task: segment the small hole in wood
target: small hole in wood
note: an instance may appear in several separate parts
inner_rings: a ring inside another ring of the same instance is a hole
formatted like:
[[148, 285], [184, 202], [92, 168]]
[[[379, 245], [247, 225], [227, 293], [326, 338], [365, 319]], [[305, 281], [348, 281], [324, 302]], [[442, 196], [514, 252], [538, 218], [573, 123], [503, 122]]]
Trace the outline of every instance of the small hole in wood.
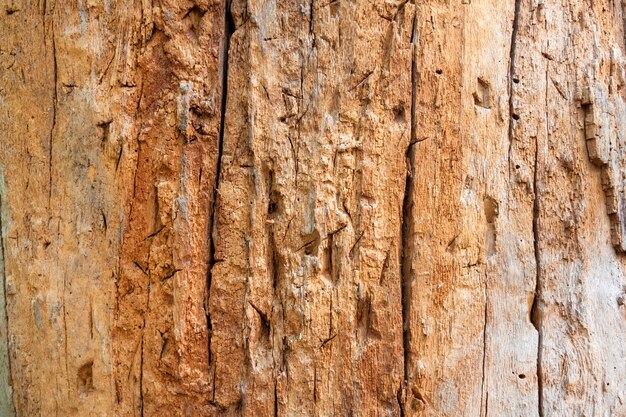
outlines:
[[93, 390], [94, 385], [93, 384], [93, 361], [89, 361], [79, 368], [77, 375], [78, 377], [78, 385], [79, 391], [84, 393]]
[[394, 120], [398, 123], [402, 123], [406, 122], [405, 107], [401, 104], [393, 108]]

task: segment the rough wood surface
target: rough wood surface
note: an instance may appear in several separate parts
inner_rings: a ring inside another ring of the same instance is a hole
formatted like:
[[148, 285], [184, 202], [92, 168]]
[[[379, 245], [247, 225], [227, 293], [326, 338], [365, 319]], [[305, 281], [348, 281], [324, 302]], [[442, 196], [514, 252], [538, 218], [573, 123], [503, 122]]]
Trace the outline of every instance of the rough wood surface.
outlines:
[[476, 0], [435, 1], [374, 0], [78, 0], [73, 2], [0, 0], [0, 416], [577, 416], [626, 416], [626, 261], [626, 44], [624, 4], [610, 1]]

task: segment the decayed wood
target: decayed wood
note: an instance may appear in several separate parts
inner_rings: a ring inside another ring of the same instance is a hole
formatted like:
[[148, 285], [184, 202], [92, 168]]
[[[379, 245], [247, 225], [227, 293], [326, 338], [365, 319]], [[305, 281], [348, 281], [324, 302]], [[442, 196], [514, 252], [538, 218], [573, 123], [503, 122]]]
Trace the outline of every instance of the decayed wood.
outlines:
[[207, 416], [350, 415], [369, 416], [626, 416], [624, 377], [626, 209], [624, 152], [626, 141], [624, 10], [620, 2], [516, 0], [407, 1], [81, 0], [74, 2], [0, 0], [0, 277], [0, 416]]

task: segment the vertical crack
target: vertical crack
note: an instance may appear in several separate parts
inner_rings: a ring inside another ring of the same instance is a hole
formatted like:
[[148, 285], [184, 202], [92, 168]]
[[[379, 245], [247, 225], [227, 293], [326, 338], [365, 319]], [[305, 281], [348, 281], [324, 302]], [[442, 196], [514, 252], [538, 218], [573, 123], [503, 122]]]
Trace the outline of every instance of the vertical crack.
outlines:
[[309, 36], [312, 37], [312, 48], [315, 48], [315, 44], [316, 40], [314, 30], [314, 7], [315, 0], [311, 0], [310, 2], [309, 9]]
[[49, 161], [48, 196], [48, 207], [51, 212], [52, 207], [51, 204], [53, 176], [53, 139], [56, 126], [58, 93], [58, 69], [55, 38], [54, 27], [54, 19], [51, 17], [52, 42], [53, 64], [53, 81], [54, 85], [52, 101], [52, 123], [50, 131], [48, 157]]
[[399, 389], [397, 393], [397, 401], [399, 406], [400, 412], [400, 417], [405, 417], [404, 408], [404, 406], [402, 394], [402, 389]]
[[144, 377], [143, 373], [144, 369], [144, 335], [146, 324], [145, 317], [144, 319], [142, 330], [141, 342], [140, 347], [140, 364], [139, 373], [140, 371], [139, 379], [139, 383], [140, 417], [144, 417], [144, 409], [143, 386], [143, 381]]
[[[54, 14], [50, 14], [50, 24], [52, 47], [53, 69], [52, 111], [52, 121], [49, 134], [48, 155], [48, 215], [51, 220], [53, 213], [52, 201], [54, 170], [53, 165], [54, 134], [56, 129], [58, 108], [58, 64], [56, 46], [56, 40], [54, 24]], [[67, 288], [66, 275], [63, 273], [62, 282], [62, 289], [61, 298], [64, 342], [65, 370], [67, 379], [68, 391], [69, 393], [69, 376], [68, 351], [67, 311], [66, 306], [66, 294]], [[44, 7], [44, 38], [48, 37], [47, 36], [45, 20], [48, 12]]]
[[539, 417], [543, 417], [543, 391], [542, 368], [542, 345], [543, 343], [541, 321], [541, 312], [539, 304], [541, 301], [541, 270], [539, 246], [539, 200], [537, 188], [537, 175], [538, 147], [536, 144], [535, 154], [534, 185], [533, 218], [533, 222], [532, 226], [533, 230], [535, 262], [536, 266], [536, 281], [534, 293], [534, 297], [531, 309], [531, 322], [535, 328], [538, 334], [537, 359], [538, 406], [538, 413]]
[[[534, 195], [533, 204], [533, 219], [532, 223], [534, 251], [536, 270], [536, 283], [530, 317], [532, 323], [538, 334], [537, 359], [538, 407], [538, 413], [539, 417], [544, 417], [543, 400], [543, 382], [542, 359], [543, 340], [542, 327], [542, 313], [540, 303], [542, 302], [541, 281], [542, 276], [539, 238], [540, 240], [540, 201], [538, 183], [539, 185], [539, 135], [537, 135], [535, 146], [533, 181], [533, 191]], [[549, 135], [548, 118], [548, 70], [546, 67], [545, 82], [545, 109], [546, 139]]]
[[[143, 375], [144, 365], [143, 367], [144, 359], [144, 348], [143, 348], [145, 337], [146, 321], [144, 318], [144, 325], [142, 331], [142, 341], [141, 362], [141, 366], [140, 370], [141, 378], [140, 384], [141, 388], [141, 417], [145, 416], [144, 415], [144, 408], [143, 385]], [[150, 253], [152, 250], [152, 241], [151, 241], [149, 250], [148, 261], [147, 270], [148, 268], [147, 279], [148, 283], [147, 288], [146, 314], [146, 315], [150, 314], [151, 287], [152, 283], [152, 279], [150, 265]]]
[[514, 134], [513, 130], [514, 128], [514, 120], [518, 120], [514, 111], [513, 94], [513, 84], [517, 84], [519, 81], [515, 75], [516, 44], [519, 27], [520, 14], [521, 0], [515, 0], [510, 46], [509, 61], [508, 87], [509, 103], [509, 110], [508, 133], [509, 142], [508, 153], [508, 173], [510, 179], [511, 173], [511, 153]]
[[[481, 390], [481, 400], [480, 417], [488, 417], [488, 390], [485, 397], [485, 384], [486, 370], [487, 336], [487, 330], [488, 308], [488, 299], [486, 281], [485, 283], [485, 300], [484, 315], [483, 338], [483, 348], [482, 367]], [[485, 411], [483, 415], [483, 406]]]
[[[223, 30], [221, 58], [221, 69], [220, 73], [221, 89], [220, 116], [220, 122], [217, 147], [218, 155], [217, 154], [215, 181], [213, 188], [213, 198], [211, 210], [209, 214], [209, 263], [207, 271], [206, 296], [206, 304], [205, 309], [207, 320], [208, 367], [210, 374], [212, 365], [211, 344], [213, 330], [210, 312], [210, 296], [212, 281], [212, 269], [216, 262], [215, 257], [215, 237], [212, 233], [216, 233], [215, 226], [215, 215], [217, 204], [217, 196], [220, 182], [221, 166], [225, 128], [228, 86], [228, 79], [229, 49], [232, 36], [235, 30], [235, 25], [231, 10], [231, 0], [224, 0]], [[213, 402], [215, 399], [215, 383], [213, 385]], [[215, 381], [215, 370], [213, 370], [213, 380]]]
[[[8, 383], [12, 388], [12, 366], [9, 342], [9, 321], [7, 292], [6, 271], [6, 255], [4, 243], [3, 212], [3, 201], [0, 195], [0, 254], [2, 265], [2, 274], [4, 313], [5, 313], [4, 322], [6, 338], [7, 371], [8, 369], [7, 379]], [[11, 398], [9, 398], [9, 406], [14, 416], [15, 414], [15, 406], [13, 398], [13, 390], [11, 390]]]
[[[537, 370], [537, 383], [538, 417], [544, 417], [543, 398], [543, 382], [542, 359], [543, 338], [542, 331], [542, 316], [540, 303], [542, 302], [541, 285], [541, 264], [539, 240], [540, 215], [539, 178], [539, 135], [537, 135], [535, 144], [533, 178], [532, 228], [535, 265], [535, 286], [533, 300], [530, 312], [530, 320], [538, 335], [536, 370]], [[515, 75], [515, 68], [516, 50], [520, 21], [521, 0], [515, 0], [514, 13], [511, 37], [508, 86], [509, 90], [509, 119], [508, 134], [509, 138], [508, 159], [508, 166], [509, 180], [511, 173], [511, 153], [514, 136], [514, 124], [520, 117], [515, 112], [513, 89], [515, 84], [519, 83], [519, 79]], [[546, 90], [545, 94], [546, 126], [546, 138], [549, 133], [548, 128], [548, 71], [546, 70], [545, 80]]]
[[143, 325], [141, 329], [140, 360], [140, 375], [139, 382], [140, 404], [141, 417], [144, 417], [144, 398], [143, 394], [144, 366], [144, 352], [145, 332], [147, 324], [147, 320], [146, 318], [150, 313], [151, 284], [152, 284], [150, 264], [150, 256], [152, 249], [152, 242], [151, 240], [148, 250], [148, 258], [146, 264], [145, 270], [137, 263], [134, 264], [142, 270], [147, 280], [147, 296], [145, 308], [145, 312], [143, 318]]
[[411, 277], [411, 254], [409, 249], [412, 229], [410, 222], [411, 209], [413, 205], [412, 195], [414, 186], [413, 181], [414, 145], [412, 142], [407, 149], [406, 154], [407, 163], [408, 163], [403, 203], [402, 222], [402, 254], [401, 277], [402, 320], [403, 342], [404, 370], [404, 382], [408, 386], [410, 370], [410, 319], [412, 294]]
[[[309, 56], [315, 50], [316, 46], [315, 22], [315, 0], [310, 0], [308, 15], [309, 19], [309, 37], [311, 40], [311, 47], [309, 52]], [[304, 97], [302, 94], [302, 100]]]
[[[413, 224], [411, 220], [411, 213], [413, 205], [415, 160], [415, 152], [416, 134], [415, 129], [416, 117], [415, 113], [416, 105], [416, 86], [417, 64], [415, 59], [417, 32], [416, 20], [418, 16], [414, 15], [412, 24], [411, 41], [411, 101], [410, 124], [410, 142], [405, 155], [407, 166], [407, 171], [403, 201], [401, 225], [401, 243], [402, 247], [401, 260], [401, 286], [402, 320], [404, 379], [405, 391], [408, 387], [410, 378], [411, 348], [411, 336], [410, 321], [412, 296], [411, 255]], [[404, 403], [400, 400], [401, 415], [405, 415]]]

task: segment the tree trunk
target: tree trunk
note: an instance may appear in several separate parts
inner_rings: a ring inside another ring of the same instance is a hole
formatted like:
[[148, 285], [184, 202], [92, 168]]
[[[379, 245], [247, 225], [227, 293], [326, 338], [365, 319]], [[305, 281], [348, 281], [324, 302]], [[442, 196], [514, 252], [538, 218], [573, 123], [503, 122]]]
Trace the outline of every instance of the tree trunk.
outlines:
[[579, 416], [626, 416], [626, 193], [626, 64], [623, 3], [606, 1], [472, 0], [327, 0], [133, 0], [0, 0], [0, 416]]

